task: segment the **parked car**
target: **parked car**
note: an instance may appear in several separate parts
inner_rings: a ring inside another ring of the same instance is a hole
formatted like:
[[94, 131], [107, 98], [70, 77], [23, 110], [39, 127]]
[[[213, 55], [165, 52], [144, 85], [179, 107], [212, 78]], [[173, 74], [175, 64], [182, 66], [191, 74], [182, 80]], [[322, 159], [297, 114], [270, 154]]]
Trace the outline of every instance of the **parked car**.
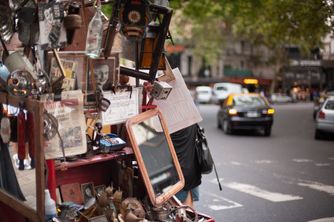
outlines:
[[329, 90], [325, 91], [319, 98], [314, 99], [313, 114], [313, 118], [316, 119], [316, 116], [318, 112], [327, 98], [330, 96], [334, 96], [334, 90]]
[[246, 93], [242, 94], [233, 94], [229, 95], [222, 105], [217, 115], [217, 124], [218, 128], [223, 130], [227, 134], [233, 133], [234, 130], [239, 129], [246, 129], [255, 130], [262, 129], [265, 136], [270, 136], [273, 123], [273, 117], [275, 110], [270, 105], [266, 98], [258, 94], [251, 94]]
[[293, 102], [293, 101], [292, 97], [286, 95], [281, 93], [273, 93], [270, 98], [271, 102], [274, 103], [286, 103]]
[[329, 96], [325, 101], [319, 110], [316, 115], [316, 124], [315, 135], [315, 139], [322, 139], [325, 133], [334, 133], [334, 96]]
[[216, 83], [213, 85], [213, 89], [212, 102], [216, 104], [222, 103], [226, 99], [229, 94], [236, 93], [234, 94], [246, 93], [249, 91], [240, 84], [224, 82], [225, 83]]
[[195, 90], [195, 92], [196, 98], [195, 98], [198, 103], [209, 103], [211, 102], [212, 94], [212, 88], [208, 86], [197, 86]]

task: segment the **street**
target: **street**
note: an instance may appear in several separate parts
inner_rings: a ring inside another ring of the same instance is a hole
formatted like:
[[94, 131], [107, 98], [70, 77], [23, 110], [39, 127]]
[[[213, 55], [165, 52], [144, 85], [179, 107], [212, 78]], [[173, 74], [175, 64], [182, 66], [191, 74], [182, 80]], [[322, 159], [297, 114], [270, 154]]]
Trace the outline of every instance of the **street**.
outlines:
[[275, 105], [276, 113], [271, 137], [265, 137], [260, 133], [241, 132], [231, 135], [227, 135], [217, 128], [216, 115], [219, 107], [215, 105], [199, 105], [203, 120], [200, 124], [205, 130], [211, 152], [216, 164], [223, 190], [219, 191], [214, 172], [203, 176], [200, 188], [200, 201], [195, 203], [195, 209], [214, 217], [217, 222], [284, 222], [303, 222], [317, 220], [334, 222], [334, 138], [318, 141], [314, 139], [314, 124], [312, 116], [313, 107], [312, 103], [289, 104]]

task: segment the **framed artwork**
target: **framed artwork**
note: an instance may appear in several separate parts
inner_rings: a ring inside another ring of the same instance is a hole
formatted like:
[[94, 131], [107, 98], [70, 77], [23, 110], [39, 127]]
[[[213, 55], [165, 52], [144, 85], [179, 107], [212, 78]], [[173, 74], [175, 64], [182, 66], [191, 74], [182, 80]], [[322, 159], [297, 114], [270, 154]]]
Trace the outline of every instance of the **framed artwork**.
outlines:
[[[94, 59], [90, 59], [88, 63], [89, 68], [88, 69], [88, 73], [86, 83], [86, 91], [88, 92], [93, 91], [97, 89], [104, 91], [107, 90], [111, 90], [113, 86], [117, 86], [119, 81], [119, 63], [118, 54], [114, 54], [107, 59], [102, 58]], [[95, 85], [92, 84], [95, 82]]]
[[[84, 89], [86, 80], [87, 70], [87, 59], [84, 52], [80, 52], [60, 51], [58, 55], [63, 66], [65, 74], [65, 77], [62, 84], [62, 89], [66, 91], [78, 89]], [[52, 83], [58, 79], [61, 75], [60, 69], [53, 54], [54, 53], [48, 53], [48, 67], [50, 78]]]
[[83, 198], [81, 190], [80, 185], [79, 183], [74, 183], [70, 184], [60, 185], [60, 191], [62, 196], [62, 200], [65, 202], [73, 202], [78, 204], [82, 204], [83, 202]]
[[81, 190], [84, 201], [84, 203], [86, 203], [92, 198], [95, 196], [95, 192], [93, 183], [83, 183], [85, 184], [81, 184]]

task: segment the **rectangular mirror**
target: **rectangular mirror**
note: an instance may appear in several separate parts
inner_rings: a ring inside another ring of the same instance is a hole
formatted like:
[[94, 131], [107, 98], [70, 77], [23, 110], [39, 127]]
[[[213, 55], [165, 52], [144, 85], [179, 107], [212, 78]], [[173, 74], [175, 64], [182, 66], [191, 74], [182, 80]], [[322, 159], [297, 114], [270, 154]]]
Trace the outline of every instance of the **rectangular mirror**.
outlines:
[[145, 184], [149, 198], [154, 206], [158, 207], [184, 187], [184, 178], [166, 125], [162, 115], [158, 109], [157, 109], [147, 111], [127, 120], [126, 125], [130, 141], [138, 163], [139, 168]]

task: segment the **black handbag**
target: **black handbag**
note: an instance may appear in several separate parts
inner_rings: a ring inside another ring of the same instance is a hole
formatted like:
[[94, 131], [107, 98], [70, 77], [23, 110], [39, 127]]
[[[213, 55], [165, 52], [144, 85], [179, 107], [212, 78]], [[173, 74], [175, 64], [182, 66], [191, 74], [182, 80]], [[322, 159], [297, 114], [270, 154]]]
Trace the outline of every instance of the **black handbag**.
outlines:
[[207, 174], [211, 173], [213, 169], [214, 169], [217, 180], [219, 187], [220, 190], [222, 190], [222, 187], [220, 183], [219, 178], [214, 161], [211, 154], [210, 150], [208, 146], [207, 140], [204, 134], [204, 128], [200, 127], [197, 123], [196, 142], [195, 146], [196, 150], [196, 153], [201, 172], [203, 174]]

